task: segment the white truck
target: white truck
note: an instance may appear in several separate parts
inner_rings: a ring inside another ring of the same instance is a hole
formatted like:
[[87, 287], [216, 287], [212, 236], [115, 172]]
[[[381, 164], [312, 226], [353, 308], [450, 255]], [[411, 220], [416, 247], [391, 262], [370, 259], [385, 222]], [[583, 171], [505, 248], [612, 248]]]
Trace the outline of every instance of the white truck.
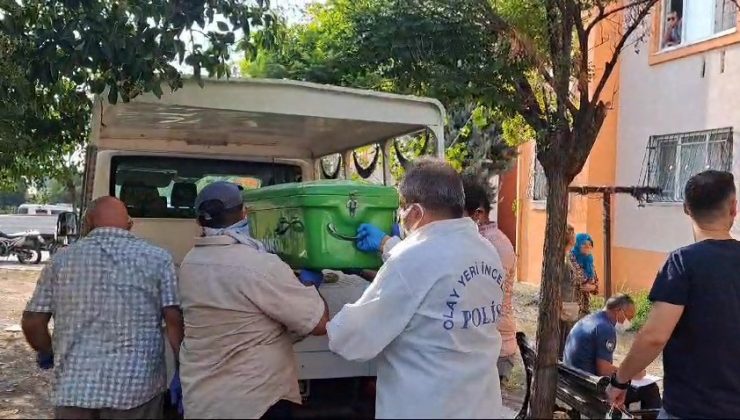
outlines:
[[[201, 232], [194, 220], [194, 199], [201, 188], [216, 179], [228, 179], [240, 182], [249, 188], [322, 178], [321, 157], [341, 153], [344, 177], [351, 169], [351, 152], [361, 146], [380, 145], [384, 181], [390, 183], [390, 155], [394, 138], [426, 130], [435, 139], [437, 156], [443, 156], [444, 108], [437, 100], [284, 80], [234, 79], [225, 81], [207, 80], [202, 89], [192, 80], [186, 80], [183, 88], [158, 98], [150, 94], [138, 97], [129, 103], [109, 104], [103, 95], [95, 100], [91, 136], [87, 152], [84, 178], [82, 212], [91, 199], [112, 194], [125, 202], [134, 221], [134, 233], [168, 250], [178, 265]], [[295, 346], [306, 413], [354, 416], [372, 414], [360, 407], [363, 401], [372, 407], [374, 364], [349, 362], [330, 352], [325, 337], [310, 337]], [[338, 282], [321, 286], [320, 292], [328, 301], [332, 314], [359, 297], [367, 283], [356, 276], [341, 276]]]

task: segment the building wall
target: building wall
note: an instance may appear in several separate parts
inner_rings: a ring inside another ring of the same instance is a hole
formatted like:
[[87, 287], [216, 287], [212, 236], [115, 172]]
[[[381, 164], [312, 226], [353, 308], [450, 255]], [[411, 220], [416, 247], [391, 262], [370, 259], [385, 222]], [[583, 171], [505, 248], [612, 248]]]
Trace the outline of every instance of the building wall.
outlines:
[[[733, 149], [738, 150], [738, 131], [740, 127], [740, 44], [736, 43], [716, 49], [657, 63], [644, 52], [640, 54], [629, 52], [623, 56], [620, 91], [622, 97], [619, 126], [619, 139], [617, 151], [617, 183], [632, 184], [639, 182], [638, 176], [644, 168], [647, 144], [651, 135], [667, 134], [730, 127], [734, 129]], [[626, 197], [619, 197], [616, 203], [615, 226], [616, 265], [620, 281], [635, 286], [650, 286], [668, 252], [694, 242], [689, 218], [684, 214], [682, 203], [656, 203], [638, 207], [634, 201]], [[732, 168], [737, 177], [740, 173], [740, 166], [737, 153], [733, 153]]]
[[499, 177], [499, 183], [497, 205], [497, 213], [496, 217], [499, 228], [505, 233], [515, 247], [516, 245], [516, 238], [517, 220], [515, 212], [515, 205], [517, 197], [517, 173], [518, 169], [515, 164], [511, 169]]
[[[740, 110], [740, 29], [734, 33], [663, 53], [656, 53], [658, 39], [654, 36], [644, 45], [637, 45], [639, 52], [629, 47], [622, 55], [618, 67], [605, 92], [610, 103], [610, 111], [587, 163], [572, 185], [610, 185], [629, 186], [642, 184], [641, 174], [646, 168], [646, 151], [650, 136], [730, 127], [734, 129], [733, 150], [739, 150]], [[668, 253], [693, 241], [690, 223], [680, 203], [654, 203], [641, 206], [632, 196], [615, 195], [612, 207], [612, 291], [644, 290], [651, 286]], [[519, 164], [519, 215], [518, 227], [520, 267], [520, 280], [533, 283], [540, 282], [545, 220], [544, 203], [533, 203], [527, 196], [534, 156], [534, 145], [524, 145]], [[602, 205], [599, 197], [585, 198], [571, 195], [569, 221], [578, 232], [588, 232], [594, 237], [597, 272], [604, 279], [603, 262]], [[591, 55], [597, 75], [612, 47], [607, 41], [614, 31], [596, 31], [606, 42], [595, 42]], [[740, 181], [740, 158], [733, 152], [732, 169]], [[740, 238], [740, 223], [736, 223], [733, 233]], [[657, 25], [659, 13], [655, 13], [649, 24]], [[609, 92], [616, 94], [610, 101]]]

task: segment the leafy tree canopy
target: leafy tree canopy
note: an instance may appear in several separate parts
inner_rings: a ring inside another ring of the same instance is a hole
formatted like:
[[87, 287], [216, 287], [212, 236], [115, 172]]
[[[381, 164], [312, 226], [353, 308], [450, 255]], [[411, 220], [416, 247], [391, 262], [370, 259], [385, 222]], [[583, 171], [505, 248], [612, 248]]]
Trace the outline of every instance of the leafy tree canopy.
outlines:
[[[242, 66], [243, 74], [255, 77], [287, 78], [439, 98], [449, 111], [446, 138], [448, 149], [447, 156], [459, 169], [476, 165], [488, 172], [500, 172], [506, 169], [516, 154], [511, 147], [531, 138], [524, 137], [526, 127], [521, 119], [515, 119], [505, 106], [508, 74], [524, 71], [520, 64], [496, 58], [510, 53], [508, 38], [494, 32], [481, 30], [480, 23], [470, 17], [482, 20], [472, 2], [367, 0], [331, 0], [325, 4], [311, 6], [308, 11], [311, 20], [304, 24], [287, 26], [283, 21], [270, 32], [275, 40], [271, 48], [259, 50], [254, 59], [245, 61]], [[406, 151], [419, 151], [420, 138], [400, 147]], [[518, 126], [522, 131], [501, 129], [504, 122], [510, 127]]]
[[269, 27], [273, 21], [266, 0], [245, 1], [231, 0], [149, 1], [31, 0], [20, 3], [14, 0], [0, 0], [0, 101], [0, 182], [11, 183], [22, 176], [37, 179], [54, 175], [55, 170], [66, 170], [64, 164], [72, 152], [80, 147], [87, 137], [91, 94], [105, 93], [109, 102], [126, 101], [146, 91], [161, 96], [163, 87], [177, 90], [182, 84], [180, 68], [189, 67], [198, 80], [201, 76], [223, 77], [228, 75], [228, 60], [239, 33], [245, 37], [239, 43], [242, 48], [249, 47], [250, 31], [253, 27]]

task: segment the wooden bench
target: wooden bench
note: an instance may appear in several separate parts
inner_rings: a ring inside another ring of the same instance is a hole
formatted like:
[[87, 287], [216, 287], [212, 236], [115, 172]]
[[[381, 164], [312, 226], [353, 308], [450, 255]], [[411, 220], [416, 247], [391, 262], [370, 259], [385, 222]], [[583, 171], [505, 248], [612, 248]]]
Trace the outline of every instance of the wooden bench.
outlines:
[[[562, 362], [558, 362], [558, 380], [555, 409], [566, 412], [570, 418], [605, 418], [606, 414], [611, 410], [605, 392], [609, 382], [609, 378], [596, 376], [582, 370], [566, 366]], [[523, 419], [527, 417], [536, 356], [536, 352], [524, 333], [518, 332], [516, 336], [517, 342], [524, 364], [526, 379], [526, 387], [524, 400], [516, 419]], [[656, 415], [655, 410], [642, 410], [628, 413], [635, 417], [650, 416]], [[564, 408], [559, 405], [563, 404], [568, 407]]]

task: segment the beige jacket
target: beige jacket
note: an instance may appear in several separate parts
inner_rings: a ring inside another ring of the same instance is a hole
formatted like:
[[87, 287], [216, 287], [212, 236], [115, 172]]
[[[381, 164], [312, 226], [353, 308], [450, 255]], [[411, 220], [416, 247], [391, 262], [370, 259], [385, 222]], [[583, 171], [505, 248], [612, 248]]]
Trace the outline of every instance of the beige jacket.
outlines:
[[513, 309], [513, 302], [514, 286], [516, 274], [516, 256], [515, 251], [511, 242], [508, 238], [497, 226], [497, 224], [492, 222], [479, 227], [480, 234], [489, 241], [496, 249], [502, 262], [505, 274], [505, 279], [503, 308], [502, 315], [499, 321], [498, 327], [502, 340], [502, 345], [500, 357], [509, 357], [517, 354], [518, 350], [516, 339], [516, 331], [517, 327]]
[[185, 322], [185, 336], [180, 353], [180, 374], [183, 391], [185, 417], [190, 418], [257, 418], [263, 415], [270, 406], [282, 399], [300, 403], [297, 374], [297, 365], [291, 337], [308, 335], [321, 319], [324, 311], [324, 303], [315, 288], [302, 285], [287, 265], [274, 255], [258, 251], [227, 236], [197, 238], [195, 247], [187, 254], [180, 268], [180, 293]]

